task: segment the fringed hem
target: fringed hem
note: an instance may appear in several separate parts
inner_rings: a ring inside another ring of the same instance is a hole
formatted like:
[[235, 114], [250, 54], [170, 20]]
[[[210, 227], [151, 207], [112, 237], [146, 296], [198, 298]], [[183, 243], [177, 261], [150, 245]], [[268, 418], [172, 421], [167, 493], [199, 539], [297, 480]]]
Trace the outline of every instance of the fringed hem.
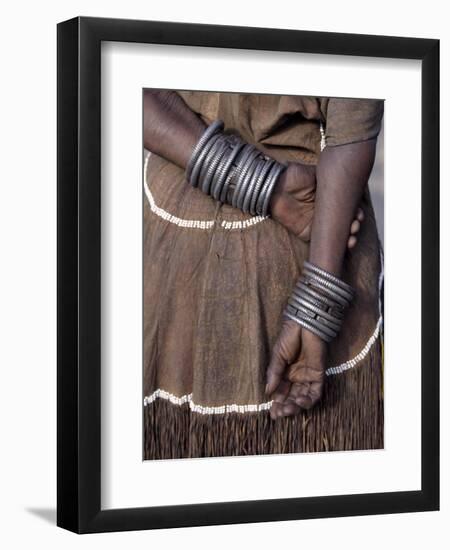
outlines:
[[337, 377], [327, 377], [322, 402], [310, 411], [306, 411], [296, 416], [272, 420], [268, 411], [244, 413], [229, 412], [219, 415], [201, 415], [193, 413], [188, 402], [177, 406], [165, 399], [156, 399], [144, 407], [144, 460], [159, 459], [211, 457], [312, 452], [379, 449], [384, 447], [384, 426], [382, 360], [382, 342], [378, 339], [359, 368], [349, 370]]

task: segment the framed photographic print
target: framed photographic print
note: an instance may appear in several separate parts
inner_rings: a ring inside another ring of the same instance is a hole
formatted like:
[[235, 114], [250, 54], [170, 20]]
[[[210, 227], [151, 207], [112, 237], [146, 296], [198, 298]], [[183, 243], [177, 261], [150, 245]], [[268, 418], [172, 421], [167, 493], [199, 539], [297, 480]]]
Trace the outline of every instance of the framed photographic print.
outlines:
[[58, 525], [79, 533], [435, 510], [439, 507], [439, 40], [81, 17], [58, 24]]

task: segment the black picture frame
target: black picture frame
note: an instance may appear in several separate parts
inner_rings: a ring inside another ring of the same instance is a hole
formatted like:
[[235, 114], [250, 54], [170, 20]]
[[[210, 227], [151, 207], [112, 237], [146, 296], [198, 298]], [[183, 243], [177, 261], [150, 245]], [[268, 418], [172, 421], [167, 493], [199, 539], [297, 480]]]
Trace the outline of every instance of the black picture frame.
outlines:
[[[85, 533], [314, 518], [438, 510], [439, 506], [439, 40], [424, 39], [178, 23], [78, 17], [59, 24], [57, 29], [58, 51], [58, 136], [58, 234], [57, 391], [57, 525], [78, 533]], [[422, 60], [422, 192], [422, 251], [421, 464], [421, 491], [414, 491], [216, 503], [105, 510], [101, 510], [101, 434], [100, 397], [101, 393], [100, 344], [101, 329], [100, 214], [101, 208], [100, 173], [101, 159], [100, 136], [101, 121], [100, 54], [102, 41], [108, 41], [263, 50]]]

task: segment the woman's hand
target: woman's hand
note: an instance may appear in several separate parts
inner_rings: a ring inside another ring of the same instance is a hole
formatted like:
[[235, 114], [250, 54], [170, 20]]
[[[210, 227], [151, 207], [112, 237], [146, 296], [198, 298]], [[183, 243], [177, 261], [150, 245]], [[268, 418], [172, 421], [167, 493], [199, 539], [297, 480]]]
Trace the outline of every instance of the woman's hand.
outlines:
[[[297, 163], [289, 163], [287, 168], [280, 177], [272, 195], [270, 206], [272, 218], [294, 234], [306, 242], [310, 241], [312, 221], [314, 212], [316, 189], [316, 167]], [[350, 233], [347, 245], [349, 249], [353, 248], [357, 241], [356, 235], [364, 218], [364, 212], [359, 208], [350, 228]]]
[[[362, 214], [357, 205], [367, 184], [375, 156], [376, 138], [367, 141], [326, 148], [321, 154], [317, 168], [317, 191], [314, 197], [316, 204], [309, 259], [313, 263], [339, 277], [346, 248], [356, 245], [355, 233], [359, 228]], [[310, 408], [318, 402], [322, 394], [325, 375], [327, 347], [317, 336], [302, 328], [293, 321], [285, 321], [278, 339], [273, 349], [271, 361], [268, 367], [266, 393], [272, 396], [274, 401], [271, 411], [272, 418], [295, 414], [301, 410]], [[294, 196], [291, 179], [286, 169], [286, 183], [279, 189], [278, 212], [276, 201], [273, 206], [275, 215], [289, 229], [292, 225], [287, 213], [292, 206], [291, 201], [282, 197], [284, 193]]]
[[287, 169], [283, 172], [278, 181], [273, 192], [270, 202], [270, 209], [272, 218], [278, 222], [291, 232], [308, 242], [310, 235], [310, 230], [314, 209], [314, 203], [316, 187], [316, 174], [315, 167], [296, 163], [289, 163]]
[[303, 409], [311, 409], [321, 398], [325, 376], [327, 349], [326, 343], [317, 336], [290, 320], [284, 320], [281, 331], [273, 350], [270, 364], [267, 371], [267, 379], [266, 392], [274, 400], [270, 412], [272, 418], [297, 414]]

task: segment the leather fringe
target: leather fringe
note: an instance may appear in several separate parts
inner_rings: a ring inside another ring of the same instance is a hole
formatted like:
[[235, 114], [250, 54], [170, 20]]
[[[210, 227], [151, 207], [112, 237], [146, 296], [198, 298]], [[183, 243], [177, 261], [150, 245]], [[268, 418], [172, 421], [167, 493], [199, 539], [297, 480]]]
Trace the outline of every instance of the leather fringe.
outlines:
[[212, 414], [205, 415], [190, 411], [188, 403], [180, 406], [159, 398], [144, 408], [144, 460], [158, 459], [189, 458], [335, 451], [379, 449], [384, 447], [384, 430], [382, 344], [380, 338], [372, 347], [367, 357], [357, 366], [339, 375], [327, 377], [323, 401], [313, 409], [296, 416], [271, 420], [269, 412]]

